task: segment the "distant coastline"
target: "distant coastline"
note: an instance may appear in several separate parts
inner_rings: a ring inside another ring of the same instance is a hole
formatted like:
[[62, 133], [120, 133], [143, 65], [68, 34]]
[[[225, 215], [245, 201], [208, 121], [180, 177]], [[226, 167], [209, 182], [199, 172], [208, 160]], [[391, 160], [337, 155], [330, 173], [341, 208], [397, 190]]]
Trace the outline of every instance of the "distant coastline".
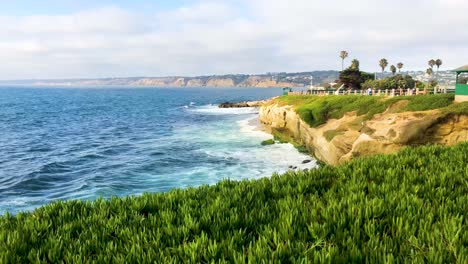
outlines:
[[310, 85], [312, 75], [313, 77], [313, 82], [319, 84], [333, 82], [338, 78], [339, 71], [314, 71], [312, 72], [288, 73], [270, 73], [250, 75], [242, 74], [213, 75], [205, 76], [186, 77], [182, 76], [162, 77], [138, 77], [79, 79], [40, 79], [0, 81], [0, 85], [21, 85], [44, 86], [149, 86], [172, 87], [250, 87], [261, 88], [282, 87], [286, 86], [291, 87], [304, 87]]
[[[325, 86], [335, 82], [339, 77], [339, 71], [328, 70], [324, 71], [315, 71], [291, 73], [282, 72], [276, 73], [252, 74], [236, 74], [216, 75], [196, 76], [192, 77], [182, 76], [156, 77], [129, 77], [95, 78], [44, 79], [3, 80], [0, 80], [0, 86], [41, 86], [64, 87], [87, 86], [92, 87], [103, 86], [156, 87], [170, 87], [174, 88], [183, 87], [225, 87], [223, 88], [236, 87], [267, 88], [288, 87], [296, 88], [315, 86]], [[453, 86], [455, 78], [453, 72], [447, 71], [439, 71], [439, 84]], [[426, 82], [428, 78], [424, 71], [407, 71], [405, 74], [412, 76], [415, 80]], [[389, 77], [392, 73], [386, 73]]]

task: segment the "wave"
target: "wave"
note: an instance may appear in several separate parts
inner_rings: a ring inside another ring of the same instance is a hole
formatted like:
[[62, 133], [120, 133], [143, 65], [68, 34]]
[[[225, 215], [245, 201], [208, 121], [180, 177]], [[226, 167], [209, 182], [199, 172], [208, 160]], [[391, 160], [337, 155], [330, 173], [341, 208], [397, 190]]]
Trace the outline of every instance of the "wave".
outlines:
[[249, 117], [249, 118], [238, 121], [236, 122], [239, 126], [242, 133], [248, 134], [259, 138], [259, 140], [266, 140], [271, 138], [271, 135], [261, 130], [261, 125], [259, 121], [257, 116], [253, 117]]

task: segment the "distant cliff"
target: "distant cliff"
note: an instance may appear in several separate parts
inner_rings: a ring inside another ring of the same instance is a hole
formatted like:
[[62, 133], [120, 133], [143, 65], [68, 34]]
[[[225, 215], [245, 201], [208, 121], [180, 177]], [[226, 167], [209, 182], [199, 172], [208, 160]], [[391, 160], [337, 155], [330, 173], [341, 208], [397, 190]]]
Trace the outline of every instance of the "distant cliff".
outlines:
[[223, 75], [218, 75], [191, 77], [142, 77], [120, 78], [84, 79], [64, 79], [42, 80], [6, 81], [0, 82], [0, 84], [48, 85], [61, 86], [104, 86], [108, 85], [129, 86], [150, 86], [173, 87], [266, 87], [302, 87], [310, 85], [311, 81], [311, 77], [313, 77], [313, 83], [317, 84], [334, 82], [338, 77], [338, 71], [316, 71], [312, 72], [290, 73], [270, 73], [254, 75], [237, 74]]

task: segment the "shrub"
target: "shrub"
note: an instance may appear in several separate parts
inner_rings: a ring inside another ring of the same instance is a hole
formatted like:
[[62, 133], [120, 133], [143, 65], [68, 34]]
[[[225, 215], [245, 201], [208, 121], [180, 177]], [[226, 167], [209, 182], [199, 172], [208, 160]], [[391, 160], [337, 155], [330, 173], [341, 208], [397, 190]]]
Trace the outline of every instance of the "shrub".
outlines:
[[397, 75], [379, 80], [367, 80], [367, 81], [363, 83], [362, 87], [366, 89], [368, 88], [381, 89], [391, 89], [402, 88], [406, 89], [409, 88], [411, 89], [415, 87], [416, 83], [416, 82], [411, 76], [407, 75], [403, 75], [397, 74]]

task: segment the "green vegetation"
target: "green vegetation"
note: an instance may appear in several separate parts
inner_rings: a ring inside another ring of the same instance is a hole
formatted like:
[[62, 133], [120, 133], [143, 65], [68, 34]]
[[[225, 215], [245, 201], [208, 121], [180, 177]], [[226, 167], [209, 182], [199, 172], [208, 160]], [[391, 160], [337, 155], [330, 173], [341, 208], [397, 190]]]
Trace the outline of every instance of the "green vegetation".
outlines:
[[409, 88], [411, 89], [417, 87], [422, 82], [416, 81], [410, 76], [408, 75], [403, 75], [397, 74], [397, 75], [378, 80], [367, 80], [363, 83], [362, 84], [362, 88], [367, 89], [367, 88], [380, 89], [380, 90], [401, 88], [405, 89]]
[[274, 139], [276, 143], [277, 142], [281, 144], [288, 143], [288, 141], [283, 139], [279, 134], [278, 136], [278, 133], [274, 135]]
[[382, 71], [381, 77], [383, 80], [384, 76], [385, 69], [388, 65], [388, 62], [386, 58], [382, 58], [379, 62], [379, 66], [381, 67]]
[[265, 140], [261, 142], [261, 144], [262, 146], [271, 145], [275, 144], [275, 140], [271, 139], [267, 139], [269, 140]]
[[342, 96], [325, 96], [321, 97], [312, 95], [310, 96], [282, 96], [275, 101], [281, 104], [286, 104], [295, 106], [296, 111], [304, 121], [312, 127], [316, 127], [324, 123], [328, 120], [333, 118], [337, 119], [343, 117], [345, 113], [356, 111], [358, 115], [364, 115], [365, 119], [370, 119], [376, 114], [384, 112], [390, 106], [399, 101], [405, 100], [409, 103], [397, 110], [398, 112], [411, 111], [422, 111], [434, 109], [440, 109], [443, 111], [450, 111], [453, 104], [454, 94], [441, 94], [439, 95], [403, 96], [388, 98], [356, 95]]
[[309, 151], [306, 146], [302, 145], [294, 145], [294, 147], [299, 151], [297, 152], [304, 153], [308, 154], [309, 152]]
[[356, 89], [361, 89], [361, 84], [369, 80], [374, 78], [374, 76], [375, 75], [360, 71], [359, 67], [360, 63], [356, 58], [352, 62], [351, 66], [344, 70], [340, 72], [339, 79], [339, 83], [344, 84], [345, 88]]
[[305, 145], [301, 142], [299, 142], [293, 137], [287, 133], [285, 133], [274, 129], [270, 132], [274, 135], [275, 142], [276, 141], [279, 143], [289, 143], [293, 145], [300, 153], [311, 154]]
[[339, 135], [343, 135], [344, 133], [344, 131], [332, 130], [328, 130], [323, 133], [323, 135], [326, 139], [329, 142], [333, 140], [333, 138]]
[[468, 115], [468, 102], [463, 102], [461, 103], [453, 104], [449, 106], [442, 109], [442, 113], [446, 115], [457, 114], [461, 114]]
[[167, 263], [183, 262], [198, 263], [210, 263], [216, 261], [234, 263], [375, 263], [468, 263], [468, 143], [449, 148], [437, 147], [408, 148], [397, 154], [354, 160], [346, 165], [337, 167], [325, 166], [320, 169], [288, 173], [258, 180], [235, 182], [227, 180], [214, 185], [159, 194], [147, 194], [137, 197], [116, 198], [91, 202], [76, 201], [58, 202], [42, 207], [32, 212], [0, 217], [0, 263], [48, 262], [53, 263], [146, 263], [150, 262]]
[[342, 60], [342, 72], [344, 69], [344, 61], [348, 56], [349, 55], [347, 51], [341, 51], [339, 56]]

